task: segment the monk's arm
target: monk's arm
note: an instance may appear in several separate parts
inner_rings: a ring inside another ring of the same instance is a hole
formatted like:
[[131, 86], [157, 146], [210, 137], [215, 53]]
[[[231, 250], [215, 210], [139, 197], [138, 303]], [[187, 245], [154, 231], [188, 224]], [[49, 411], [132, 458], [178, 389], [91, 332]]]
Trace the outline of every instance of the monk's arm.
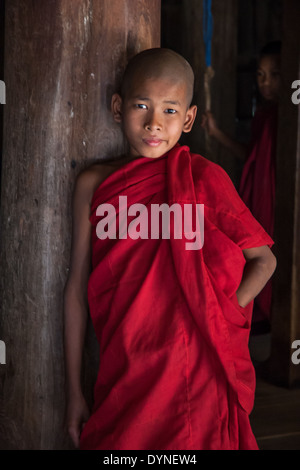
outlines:
[[219, 129], [218, 128], [213, 136], [218, 142], [229, 150], [237, 157], [242, 160], [246, 160], [247, 149], [246, 145], [241, 143], [234, 139], [223, 131]]
[[83, 424], [88, 420], [89, 412], [81, 388], [81, 372], [83, 348], [85, 336], [88, 311], [87, 296], [87, 287], [90, 270], [90, 245], [91, 225], [89, 220], [90, 208], [90, 200], [91, 196], [89, 186], [89, 178], [88, 174], [81, 174], [77, 179], [73, 196], [73, 204], [72, 213], [73, 217], [72, 238], [71, 256], [68, 279], [64, 291], [64, 344], [66, 379], [66, 426], [75, 446], [79, 446], [79, 438]]
[[239, 305], [244, 307], [259, 294], [276, 269], [276, 258], [268, 246], [259, 247], [243, 250], [243, 252], [246, 262], [241, 283], [236, 293]]
[[214, 138], [222, 145], [232, 152], [235, 156], [242, 160], [246, 160], [247, 150], [247, 146], [244, 144], [239, 142], [231, 137], [219, 128], [213, 114], [209, 111], [206, 111], [202, 116], [201, 126], [205, 129], [208, 134], [209, 135]]

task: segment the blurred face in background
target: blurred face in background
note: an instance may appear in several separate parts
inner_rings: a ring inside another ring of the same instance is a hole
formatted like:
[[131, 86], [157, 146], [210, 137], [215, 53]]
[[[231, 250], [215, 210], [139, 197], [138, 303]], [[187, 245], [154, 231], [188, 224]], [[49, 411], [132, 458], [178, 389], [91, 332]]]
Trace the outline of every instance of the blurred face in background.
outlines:
[[281, 82], [280, 67], [280, 56], [276, 54], [261, 57], [258, 66], [256, 75], [257, 77], [257, 83], [259, 91], [264, 100], [268, 102], [278, 102], [279, 98]]

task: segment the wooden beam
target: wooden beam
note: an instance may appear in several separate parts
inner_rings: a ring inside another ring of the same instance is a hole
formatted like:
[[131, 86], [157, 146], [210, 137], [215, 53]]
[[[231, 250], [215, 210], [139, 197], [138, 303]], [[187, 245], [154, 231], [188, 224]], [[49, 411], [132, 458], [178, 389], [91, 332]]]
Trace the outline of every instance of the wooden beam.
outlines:
[[300, 36], [299, 32], [300, 4], [298, 0], [286, 0], [282, 3], [284, 8], [283, 21], [282, 84], [282, 93], [279, 114], [276, 197], [275, 234], [275, 248], [278, 264], [274, 279], [272, 326], [272, 341], [269, 374], [273, 381], [289, 386], [293, 386], [300, 382], [300, 365], [293, 364], [291, 357], [294, 351], [291, 347], [293, 340], [300, 340], [300, 106], [293, 103], [291, 98], [294, 91], [291, 87], [293, 82], [300, 79]]
[[[197, 117], [191, 133], [182, 136], [181, 142], [190, 146], [192, 151], [199, 153], [217, 163], [221, 164], [234, 180], [237, 176], [236, 165], [236, 158], [225, 148], [218, 144], [217, 140], [211, 139], [207, 140], [205, 133], [200, 124], [202, 113], [205, 112], [206, 103], [204, 87], [204, 76], [206, 68], [205, 55], [205, 48], [203, 32], [203, 2], [198, 0], [183, 0], [178, 2], [166, 1], [163, 9], [164, 15], [164, 41], [167, 46], [173, 48], [185, 56], [192, 66], [195, 73], [195, 87], [194, 102], [198, 107]], [[212, 3], [213, 28], [212, 45], [212, 66], [214, 70], [214, 76], [210, 83], [211, 110], [214, 114], [220, 128], [230, 135], [235, 136], [236, 94], [237, 37], [237, 26], [238, 4], [237, 0], [214, 1]], [[177, 29], [173, 27], [176, 21]], [[177, 28], [181, 31], [178, 35]]]
[[0, 382], [1, 409], [0, 448], [23, 449], [60, 449], [68, 447], [62, 427], [64, 414], [64, 367], [62, 337], [62, 315], [63, 291], [69, 262], [71, 223], [71, 195], [76, 174], [87, 164], [97, 159], [102, 159], [122, 153], [123, 141], [119, 129], [114, 125], [110, 112], [110, 98], [118, 83], [127, 59], [140, 50], [160, 45], [160, 0], [139, 0], [139, 2], [111, 0], [92, 1], [88, 0], [50, 0], [46, 2], [18, 0], [6, 2], [4, 79], [6, 86], [6, 101], [4, 113], [4, 135], [2, 173], [1, 216], [1, 340], [5, 342], [7, 363], [1, 367]]

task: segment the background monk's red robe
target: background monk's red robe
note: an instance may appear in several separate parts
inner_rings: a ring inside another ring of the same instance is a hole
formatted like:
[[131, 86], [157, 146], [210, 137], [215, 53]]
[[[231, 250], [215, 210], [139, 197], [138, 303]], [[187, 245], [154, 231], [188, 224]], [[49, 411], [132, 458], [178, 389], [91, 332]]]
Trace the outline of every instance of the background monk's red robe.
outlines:
[[[242, 249], [269, 244], [273, 242], [252, 216], [237, 194], [227, 174], [218, 166], [198, 155], [191, 155], [187, 147], [177, 146], [167, 154], [154, 160], [142, 157], [128, 163], [107, 178], [96, 191], [92, 200], [91, 217], [93, 228], [93, 270], [87, 287], [91, 315], [100, 347], [100, 367], [94, 390], [94, 408], [81, 436], [81, 449], [138, 450], [257, 449], [248, 416], [253, 406], [255, 383], [255, 373], [249, 356], [248, 345], [252, 303], [245, 308], [239, 307], [235, 293], [241, 281], [245, 262]], [[186, 238], [176, 239], [171, 231], [171, 239], [97, 239], [95, 228], [100, 219], [96, 215], [97, 206], [104, 203], [114, 204], [117, 212], [119, 195], [127, 196], [128, 207], [136, 203], [146, 205], [149, 216], [151, 204], [174, 204], [204, 204], [205, 218], [204, 224], [205, 236], [203, 250], [185, 250]]]
[[[275, 201], [275, 181], [276, 159], [277, 122], [278, 110], [277, 105], [271, 104], [265, 107], [258, 108], [253, 120], [251, 141], [249, 151], [249, 155], [243, 169], [240, 186], [239, 193], [242, 199], [250, 210], [253, 215], [271, 237], [273, 237], [274, 225]], [[254, 304], [253, 318], [254, 330], [257, 329], [254, 324], [261, 325], [266, 324], [268, 329], [270, 323], [272, 288], [272, 283], [270, 280], [265, 287], [257, 297]]]

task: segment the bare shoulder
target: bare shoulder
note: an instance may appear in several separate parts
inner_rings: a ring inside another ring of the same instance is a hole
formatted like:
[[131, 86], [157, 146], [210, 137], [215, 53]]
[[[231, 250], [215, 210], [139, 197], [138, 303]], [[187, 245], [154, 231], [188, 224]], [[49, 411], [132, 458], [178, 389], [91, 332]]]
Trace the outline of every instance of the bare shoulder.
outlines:
[[126, 163], [129, 160], [125, 157], [120, 157], [119, 159], [94, 163], [79, 173], [76, 179], [75, 190], [75, 196], [77, 195], [85, 200], [90, 202], [95, 191], [100, 184], [111, 174]]

